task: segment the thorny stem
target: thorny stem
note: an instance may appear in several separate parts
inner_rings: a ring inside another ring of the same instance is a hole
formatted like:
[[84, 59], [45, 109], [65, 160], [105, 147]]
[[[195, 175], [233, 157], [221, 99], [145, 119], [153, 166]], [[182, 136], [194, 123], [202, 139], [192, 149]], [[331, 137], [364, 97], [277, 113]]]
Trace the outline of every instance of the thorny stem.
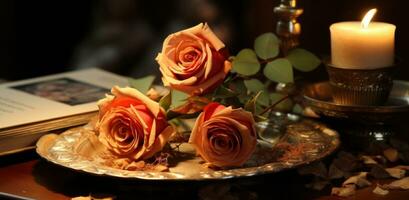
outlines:
[[262, 115], [266, 113], [270, 110], [272, 109], [277, 105], [290, 97], [290, 95], [288, 94], [282, 98], [271, 105], [262, 111], [259, 115]]

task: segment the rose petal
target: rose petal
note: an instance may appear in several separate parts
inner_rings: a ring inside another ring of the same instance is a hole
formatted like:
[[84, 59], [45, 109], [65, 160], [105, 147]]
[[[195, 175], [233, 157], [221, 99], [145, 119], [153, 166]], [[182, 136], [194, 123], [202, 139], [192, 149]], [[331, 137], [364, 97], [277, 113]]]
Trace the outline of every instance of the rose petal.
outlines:
[[385, 190], [378, 186], [376, 186], [376, 187], [373, 191], [373, 193], [380, 195], [384, 195], [382, 196], [389, 194], [389, 191], [387, 190]]
[[186, 30], [185, 31], [196, 35], [196, 34], [201, 36], [214, 46], [214, 47], [217, 51], [225, 47], [225, 46], [221, 40], [216, 36], [210, 28], [207, 23], [200, 23], [200, 24], [196, 26]]
[[409, 188], [409, 177], [407, 177], [405, 178], [391, 182], [391, 183], [384, 186], [383, 187], [387, 189], [399, 189], [408, 190]]
[[134, 89], [129, 87], [121, 88], [117, 86], [114, 86], [111, 91], [111, 93], [115, 95], [116, 97], [127, 96], [138, 99], [144, 103], [149, 110], [153, 113], [155, 117], [158, 116], [159, 112], [164, 112], [164, 110], [162, 110], [158, 103], [152, 100], [137, 90]]
[[156, 139], [152, 146], [151, 146], [143, 157], [143, 159], [146, 159], [151, 157], [156, 153], [160, 151], [166, 144], [172, 134], [175, 132], [173, 127], [172, 126], [168, 126], [162, 131]]

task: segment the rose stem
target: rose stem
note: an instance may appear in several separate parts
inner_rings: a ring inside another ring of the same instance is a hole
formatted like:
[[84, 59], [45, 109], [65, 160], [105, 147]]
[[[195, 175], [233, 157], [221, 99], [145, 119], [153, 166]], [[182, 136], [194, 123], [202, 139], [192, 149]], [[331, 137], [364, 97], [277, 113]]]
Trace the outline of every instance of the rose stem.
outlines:
[[290, 97], [290, 95], [287, 95], [285, 96], [268, 107], [262, 111], [259, 115], [263, 115], [267, 112], [272, 109], [277, 105]]

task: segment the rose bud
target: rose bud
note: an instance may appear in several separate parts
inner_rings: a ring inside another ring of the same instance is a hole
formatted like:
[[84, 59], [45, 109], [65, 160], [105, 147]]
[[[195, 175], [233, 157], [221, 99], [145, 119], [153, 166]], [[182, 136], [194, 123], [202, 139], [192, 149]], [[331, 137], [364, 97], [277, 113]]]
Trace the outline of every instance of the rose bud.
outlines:
[[210, 103], [198, 117], [192, 131], [189, 141], [195, 148], [198, 154], [206, 161], [214, 166], [223, 167], [235, 167], [242, 166], [250, 157], [254, 151], [257, 143], [257, 139], [255, 127], [255, 122], [251, 113], [240, 108], [235, 110], [231, 107], [226, 107], [217, 103]]
[[202, 23], [194, 27], [169, 35], [165, 40], [163, 44], [162, 52], [158, 54], [156, 59], [160, 66], [160, 70], [163, 76], [162, 80], [165, 86], [193, 95], [200, 95], [211, 91], [221, 84], [231, 68], [231, 62], [227, 60], [228, 58], [228, 54], [223, 43], [212, 31], [207, 24]]
[[111, 89], [113, 96], [109, 95], [98, 102], [99, 110], [99, 118], [95, 126], [100, 142], [108, 148], [108, 150], [121, 157], [125, 157], [137, 160], [150, 158], [157, 152], [161, 150], [164, 146], [173, 132], [173, 128], [167, 122], [164, 109], [160, 107], [158, 103], [150, 99], [137, 90], [129, 87], [121, 88], [116, 86]]

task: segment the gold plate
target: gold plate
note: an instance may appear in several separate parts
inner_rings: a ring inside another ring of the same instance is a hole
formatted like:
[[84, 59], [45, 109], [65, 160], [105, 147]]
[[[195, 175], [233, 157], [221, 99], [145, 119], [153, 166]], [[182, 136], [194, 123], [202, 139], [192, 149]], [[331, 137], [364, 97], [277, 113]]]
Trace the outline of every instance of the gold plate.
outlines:
[[184, 154], [191, 156], [186, 156], [178, 162], [169, 167], [169, 172], [135, 171], [131, 171], [118, 169], [105, 165], [104, 159], [90, 153], [83, 155], [74, 150], [79, 146], [87, 146], [80, 143], [85, 134], [94, 134], [89, 126], [85, 126], [77, 128], [71, 129], [59, 135], [51, 134], [43, 136], [37, 143], [36, 151], [40, 156], [49, 161], [58, 165], [75, 170], [92, 174], [97, 175], [135, 179], [156, 180], [195, 180], [226, 179], [259, 175], [278, 172], [283, 170], [297, 167], [323, 158], [331, 153], [338, 147], [340, 143], [338, 133], [328, 128], [323, 124], [310, 119], [303, 118], [293, 114], [285, 114], [276, 112], [271, 114], [270, 121], [257, 124], [260, 136], [263, 140], [260, 139], [255, 152], [252, 157], [243, 167], [230, 169], [217, 170], [205, 167], [201, 158], [196, 156], [193, 149], [189, 144], [185, 143], [178, 150]]

